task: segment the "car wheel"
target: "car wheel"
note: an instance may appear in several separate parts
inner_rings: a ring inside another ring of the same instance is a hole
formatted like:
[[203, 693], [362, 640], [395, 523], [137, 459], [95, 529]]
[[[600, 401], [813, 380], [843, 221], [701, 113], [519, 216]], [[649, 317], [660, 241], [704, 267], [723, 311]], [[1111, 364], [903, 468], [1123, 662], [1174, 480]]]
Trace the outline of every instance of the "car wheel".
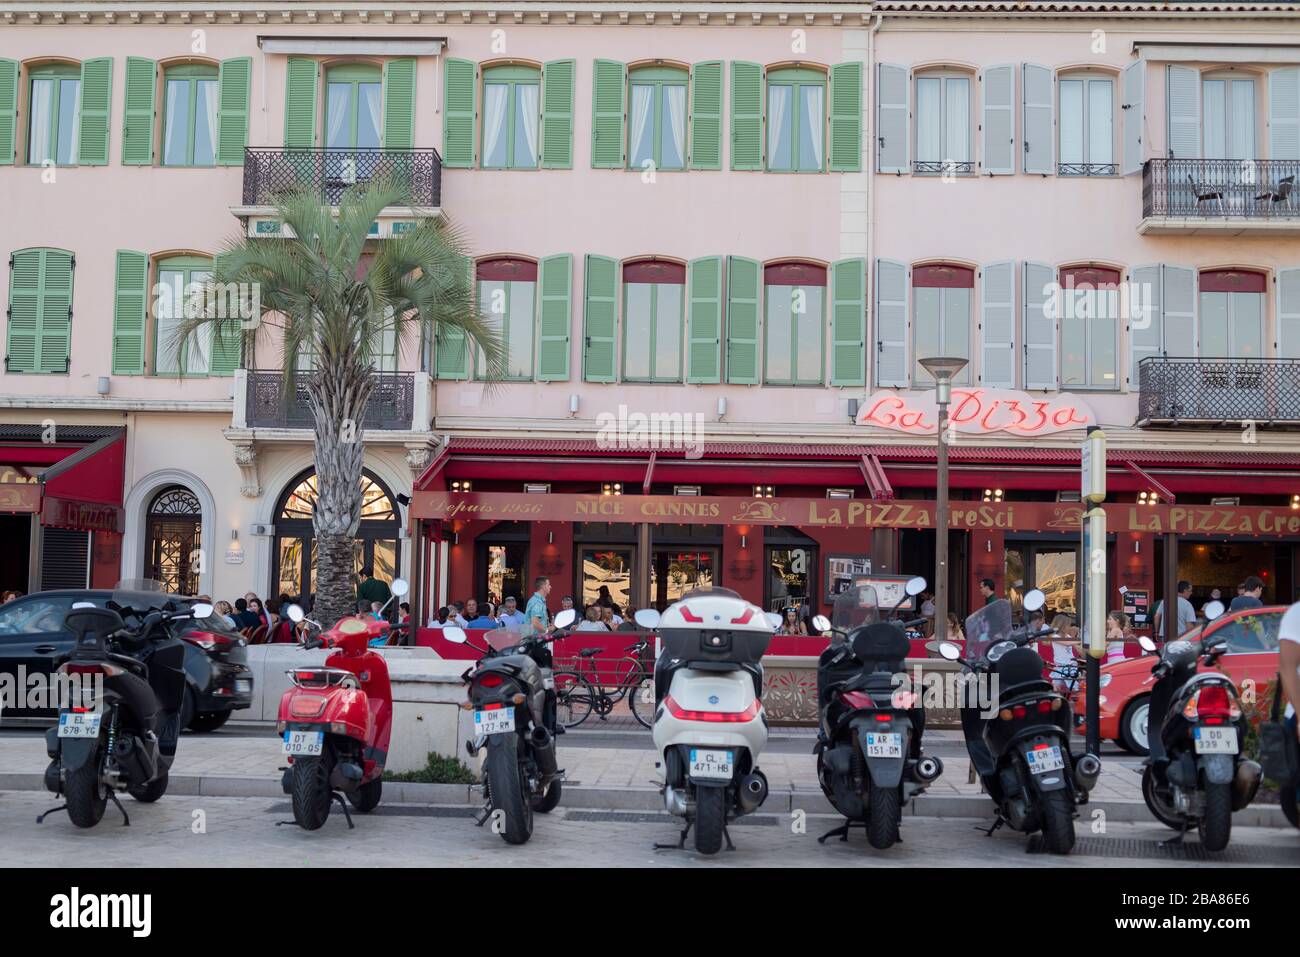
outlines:
[[191, 730], [201, 733], [206, 733], [214, 731], [221, 727], [230, 719], [232, 712], [227, 710], [214, 712], [201, 712], [194, 714], [188, 725]]
[[1149, 754], [1148, 740], [1149, 694], [1134, 699], [1125, 707], [1120, 720], [1118, 741], [1123, 748], [1131, 753], [1145, 755]]

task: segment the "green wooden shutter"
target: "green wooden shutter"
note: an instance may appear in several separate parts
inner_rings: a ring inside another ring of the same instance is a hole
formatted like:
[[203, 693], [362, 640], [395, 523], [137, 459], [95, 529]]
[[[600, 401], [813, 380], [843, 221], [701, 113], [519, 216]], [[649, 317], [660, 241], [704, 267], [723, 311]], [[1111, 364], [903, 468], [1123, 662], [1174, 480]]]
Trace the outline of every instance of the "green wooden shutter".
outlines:
[[242, 166], [247, 145], [251, 94], [251, 81], [252, 59], [248, 56], [220, 61], [219, 73], [217, 166]]
[[146, 253], [127, 250], [117, 250], [116, 258], [115, 289], [111, 369], [114, 375], [139, 375], [144, 373], [144, 341], [146, 322], [148, 259]]
[[10, 372], [35, 372], [41, 301], [41, 276], [43, 250], [22, 250], [14, 253], [10, 260], [10, 289], [7, 331], [6, 370]]
[[[242, 366], [242, 357], [245, 335], [240, 316], [229, 316], [215, 321], [213, 327], [211, 356], [209, 364], [209, 374], [215, 376], [229, 376]], [[221, 271], [220, 265], [225, 254], [219, 254], [214, 259], [213, 282]], [[226, 303], [233, 309], [236, 301], [234, 297], [217, 297], [216, 301]]]
[[572, 169], [573, 147], [573, 126], [575, 94], [576, 60], [559, 60], [543, 64], [542, 85], [541, 168]]
[[319, 79], [319, 64], [313, 59], [290, 57], [287, 62], [286, 79], [286, 98], [285, 147], [291, 149], [310, 149], [315, 147], [317, 102]]
[[586, 381], [611, 382], [615, 380], [615, 342], [617, 315], [616, 303], [618, 262], [611, 258], [588, 254], [585, 261], [584, 355], [583, 376]]
[[830, 72], [830, 129], [829, 168], [833, 171], [861, 171], [862, 134], [862, 110], [863, 64], [857, 60], [832, 65]]
[[719, 256], [691, 260], [688, 269], [688, 348], [687, 383], [716, 383], [720, 381], [723, 278], [723, 259]]
[[108, 165], [109, 127], [113, 58], [99, 58], [83, 61], [81, 69], [81, 80], [78, 159], [80, 165]]
[[11, 258], [11, 278], [6, 367], [9, 372], [66, 373], [70, 348], [73, 257], [68, 251], [49, 249], [30, 249], [15, 252]]
[[537, 376], [540, 381], [567, 381], [569, 377], [572, 278], [573, 258], [571, 253], [542, 258], [539, 271], [540, 305], [540, 322]]
[[153, 59], [128, 57], [126, 61], [125, 92], [121, 162], [125, 165], [151, 165], [153, 157], [153, 148], [157, 65]]
[[439, 329], [436, 333], [436, 375], [437, 379], [463, 380], [468, 378], [469, 357], [466, 338], [463, 328], [447, 326]]
[[383, 145], [385, 149], [412, 149], [414, 142], [415, 105], [416, 87], [416, 62], [414, 58], [400, 58], [386, 61], [383, 70], [383, 108], [384, 114]]
[[859, 257], [837, 261], [831, 266], [832, 342], [831, 384], [841, 386], [865, 385], [866, 275], [866, 260]]
[[763, 166], [763, 68], [760, 64], [740, 61], [731, 61], [731, 169], [736, 170], [761, 170]]
[[593, 168], [623, 168], [625, 164], [625, 139], [624, 128], [626, 85], [626, 68], [623, 62], [597, 59], [594, 65], [593, 90], [593, 108], [591, 164]]
[[445, 66], [444, 89], [444, 132], [443, 165], [448, 167], [471, 168], [474, 164], [474, 150], [476, 67], [472, 61], [448, 58]]
[[727, 261], [727, 337], [726, 382], [736, 384], [757, 384], [759, 380], [759, 334], [761, 309], [762, 269], [758, 261], [732, 256]]
[[17, 135], [17, 113], [19, 66], [18, 61], [0, 58], [0, 165], [11, 165], [15, 162]]
[[717, 170], [721, 168], [721, 151], [723, 80], [723, 65], [721, 61], [708, 61], [693, 65], [691, 76], [691, 129], [690, 166], [695, 169]]

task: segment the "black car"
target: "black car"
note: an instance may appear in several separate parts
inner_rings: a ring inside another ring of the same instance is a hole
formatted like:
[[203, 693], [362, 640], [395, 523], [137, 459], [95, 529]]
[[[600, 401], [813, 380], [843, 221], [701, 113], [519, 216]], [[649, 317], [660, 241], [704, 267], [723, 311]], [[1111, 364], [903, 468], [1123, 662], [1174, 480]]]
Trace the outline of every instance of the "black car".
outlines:
[[[33, 691], [46, 686], [59, 658], [73, 648], [73, 635], [63, 627], [64, 617], [76, 602], [89, 602], [101, 608], [116, 594], [112, 590], [72, 589], [40, 592], [19, 598], [0, 606], [0, 719], [55, 719], [58, 713], [57, 703]], [[254, 680], [247, 664], [246, 640], [217, 614], [203, 620], [185, 619], [170, 624], [175, 636], [184, 640], [187, 688], [181, 714], [182, 726], [201, 732], [212, 731], [224, 724], [233, 711], [250, 707]], [[187, 607], [194, 599], [168, 595], [165, 600], [177, 609]], [[155, 594], [141, 597], [142, 606], [159, 598]]]

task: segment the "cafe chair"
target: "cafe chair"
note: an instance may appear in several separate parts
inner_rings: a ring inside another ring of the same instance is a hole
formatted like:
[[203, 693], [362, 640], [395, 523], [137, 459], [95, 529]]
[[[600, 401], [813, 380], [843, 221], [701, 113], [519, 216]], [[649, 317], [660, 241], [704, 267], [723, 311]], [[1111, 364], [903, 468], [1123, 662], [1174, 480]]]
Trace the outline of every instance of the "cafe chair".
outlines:
[[1275, 205], [1283, 202], [1289, 210], [1291, 203], [1291, 198], [1295, 183], [1296, 175], [1292, 174], [1278, 180], [1276, 186], [1266, 190], [1255, 197], [1256, 203], [1263, 203], [1267, 202]]
[[1217, 201], [1219, 214], [1224, 216], [1224, 201], [1223, 192], [1219, 187], [1204, 183], [1197, 183], [1189, 173], [1188, 180], [1197, 204], [1198, 212], [1201, 203], [1209, 201]]

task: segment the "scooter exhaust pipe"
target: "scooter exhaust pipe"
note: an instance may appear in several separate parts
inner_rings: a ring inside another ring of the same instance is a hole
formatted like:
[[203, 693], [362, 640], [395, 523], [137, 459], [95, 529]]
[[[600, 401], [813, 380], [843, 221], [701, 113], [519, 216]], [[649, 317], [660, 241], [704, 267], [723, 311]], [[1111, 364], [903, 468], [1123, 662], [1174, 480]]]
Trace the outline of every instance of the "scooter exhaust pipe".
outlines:
[[666, 786], [664, 792], [665, 803], [667, 811], [671, 814], [677, 816], [685, 816], [687, 811], [687, 799], [684, 791], [679, 791], [670, 786]]
[[1095, 754], [1086, 753], [1077, 760], [1075, 767], [1075, 775], [1078, 786], [1089, 793], [1095, 785], [1101, 772], [1101, 761]]
[[760, 772], [753, 772], [742, 778], [739, 784], [737, 800], [741, 813], [751, 813], [761, 806], [766, 798], [768, 791], [768, 786], [765, 776]]
[[924, 756], [917, 761], [914, 772], [915, 776], [919, 781], [927, 784], [935, 780], [943, 774], [943, 764], [939, 758], [932, 756]]
[[558, 769], [554, 738], [545, 727], [538, 726], [533, 729], [530, 736], [536, 762], [543, 775], [548, 776], [554, 775]]
[[1256, 795], [1262, 776], [1262, 769], [1260, 764], [1253, 760], [1245, 759], [1238, 763], [1232, 784], [1232, 811], [1238, 811], [1249, 805]]

